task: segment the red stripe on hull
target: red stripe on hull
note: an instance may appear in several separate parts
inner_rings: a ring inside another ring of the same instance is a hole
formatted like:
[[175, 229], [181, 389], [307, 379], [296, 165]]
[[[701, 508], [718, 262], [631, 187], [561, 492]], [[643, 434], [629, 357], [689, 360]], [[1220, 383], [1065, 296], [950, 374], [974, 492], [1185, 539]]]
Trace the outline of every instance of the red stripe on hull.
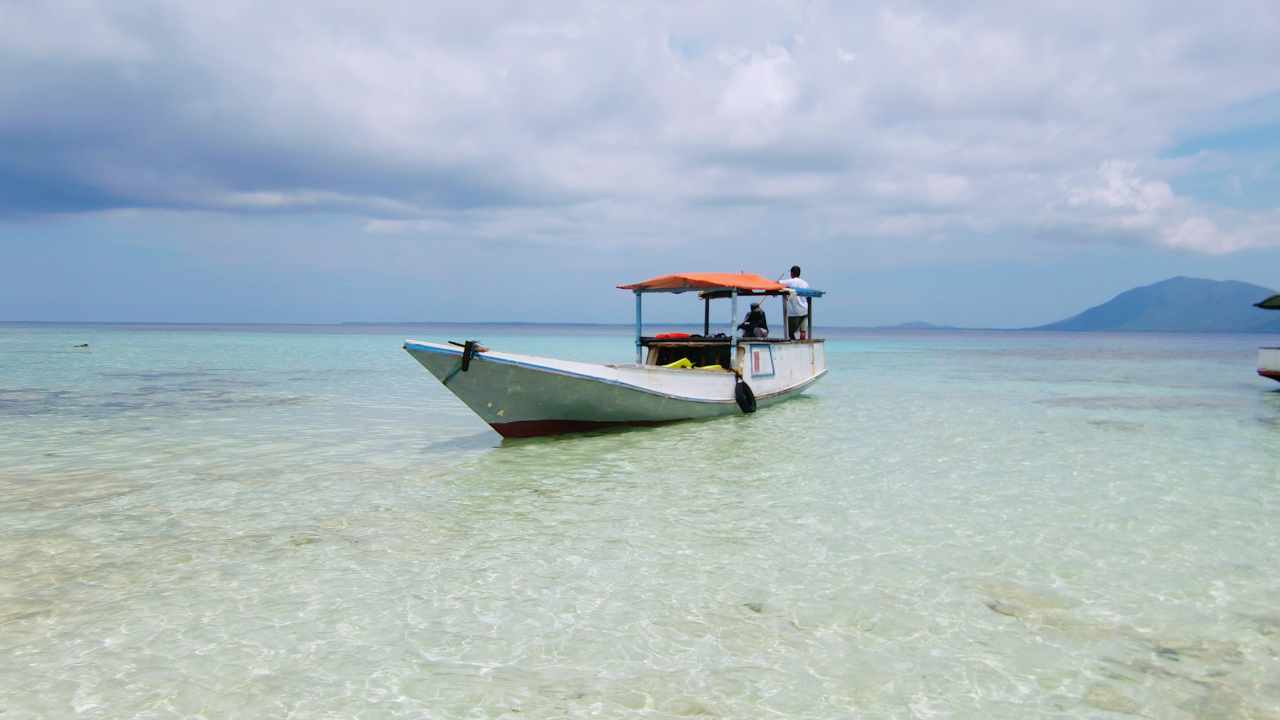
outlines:
[[1280, 382], [1280, 370], [1258, 369], [1257, 372], [1260, 376], [1272, 379]]
[[493, 429], [506, 438], [523, 438], [626, 427], [655, 426], [665, 424], [670, 421], [642, 421], [618, 422], [561, 420], [538, 420], [534, 421], [519, 421], [503, 423], [490, 423]]

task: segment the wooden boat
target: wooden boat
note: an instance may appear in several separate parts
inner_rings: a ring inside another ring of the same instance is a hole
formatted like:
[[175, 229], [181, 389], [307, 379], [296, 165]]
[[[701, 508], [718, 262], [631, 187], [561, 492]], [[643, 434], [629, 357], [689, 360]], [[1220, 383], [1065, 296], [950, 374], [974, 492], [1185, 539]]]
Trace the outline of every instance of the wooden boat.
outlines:
[[[473, 341], [446, 344], [406, 339], [404, 349], [503, 437], [524, 437], [590, 430], [622, 425], [646, 425], [751, 412], [799, 394], [827, 373], [823, 339], [737, 338], [738, 298], [780, 297], [793, 292], [809, 298], [808, 327], [812, 328], [813, 300], [825, 293], [817, 290], [792, 290], [758, 275], [741, 273], [678, 273], [618, 287], [635, 293], [635, 363], [595, 364], [490, 350]], [[679, 293], [695, 291], [704, 302], [703, 334], [684, 337], [643, 335], [642, 298], [649, 292]], [[711, 334], [710, 307], [713, 299], [729, 299], [731, 321], [727, 333]]]
[[[1257, 373], [1261, 376], [1280, 381], [1280, 347], [1261, 347], [1258, 352]], [[1268, 310], [1280, 310], [1280, 293], [1267, 298], [1259, 303], [1255, 303], [1255, 307]]]

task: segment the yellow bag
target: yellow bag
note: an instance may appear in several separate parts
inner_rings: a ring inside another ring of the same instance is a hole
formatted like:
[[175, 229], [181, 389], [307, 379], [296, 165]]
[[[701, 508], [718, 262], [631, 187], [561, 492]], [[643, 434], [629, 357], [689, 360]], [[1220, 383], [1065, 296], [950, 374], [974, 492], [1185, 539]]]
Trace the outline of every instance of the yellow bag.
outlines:
[[681, 358], [681, 359], [665, 365], [663, 367], [675, 369], [688, 369], [694, 367], [692, 362], [687, 358]]

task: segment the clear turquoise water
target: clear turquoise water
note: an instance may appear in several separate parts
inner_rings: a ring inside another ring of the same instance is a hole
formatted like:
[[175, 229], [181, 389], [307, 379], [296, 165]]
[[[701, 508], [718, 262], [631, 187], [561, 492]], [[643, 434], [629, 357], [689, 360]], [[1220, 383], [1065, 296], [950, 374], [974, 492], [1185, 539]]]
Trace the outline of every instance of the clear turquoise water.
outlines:
[[0, 717], [619, 718], [727, 717], [1280, 718], [1280, 387], [1252, 373], [1258, 336], [1154, 336], [987, 333], [844, 333], [829, 342], [830, 375], [810, 395], [751, 416], [594, 435], [503, 443], [398, 347], [402, 337], [480, 338], [492, 348], [594, 360], [628, 360], [627, 330], [568, 328], [159, 328], [0, 326]]

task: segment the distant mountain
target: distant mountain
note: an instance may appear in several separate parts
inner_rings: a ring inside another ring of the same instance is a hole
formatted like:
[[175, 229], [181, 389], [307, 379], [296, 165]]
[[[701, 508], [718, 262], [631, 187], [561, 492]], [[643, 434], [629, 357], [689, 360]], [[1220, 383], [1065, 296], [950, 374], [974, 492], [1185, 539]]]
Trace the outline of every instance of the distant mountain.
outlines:
[[1252, 306], [1276, 292], [1271, 289], [1238, 281], [1221, 281], [1184, 277], [1175, 277], [1157, 283], [1123, 292], [1107, 302], [1064, 320], [1030, 329], [1062, 331], [1142, 331], [1165, 332], [1280, 332], [1280, 312], [1261, 310]]

